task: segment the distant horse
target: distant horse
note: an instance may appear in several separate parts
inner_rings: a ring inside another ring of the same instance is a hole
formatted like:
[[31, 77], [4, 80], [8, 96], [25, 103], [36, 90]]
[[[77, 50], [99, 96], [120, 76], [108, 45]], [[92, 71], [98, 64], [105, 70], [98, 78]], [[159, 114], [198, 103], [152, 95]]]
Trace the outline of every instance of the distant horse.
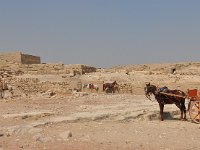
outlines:
[[82, 87], [83, 89], [87, 89], [85, 88], [92, 90], [90, 91], [95, 90], [96, 90], [97, 93], [99, 89], [98, 85], [92, 84], [94, 83], [90, 83], [88, 84], [83, 84]]
[[[148, 99], [150, 99], [150, 95], [152, 94], [156, 97], [155, 98], [159, 104], [160, 110], [160, 118], [162, 122], [163, 120], [163, 115], [164, 105], [167, 104], [174, 104], [179, 108], [181, 112], [181, 116], [180, 119], [182, 120], [186, 120], [186, 112], [185, 101], [186, 95], [183, 91], [177, 90], [170, 90], [166, 87], [160, 88], [158, 88], [154, 85], [149, 84], [151, 83], [147, 83], [145, 89], [145, 94]], [[167, 94], [162, 94], [165, 93]], [[183, 115], [184, 113], [184, 117]]]
[[112, 82], [114, 83], [104, 83], [103, 86], [103, 91], [110, 92], [111, 93], [115, 93], [116, 89], [119, 93], [119, 87], [116, 81]]

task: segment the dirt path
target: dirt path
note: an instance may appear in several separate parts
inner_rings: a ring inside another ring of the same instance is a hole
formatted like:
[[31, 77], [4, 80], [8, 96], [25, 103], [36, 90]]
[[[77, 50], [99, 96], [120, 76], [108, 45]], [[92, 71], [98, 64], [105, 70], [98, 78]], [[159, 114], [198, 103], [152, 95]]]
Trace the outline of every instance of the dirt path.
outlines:
[[117, 94], [89, 94], [89, 95], [77, 97], [78, 96], [73, 96], [62, 99], [45, 99], [40, 97], [29, 99], [21, 99], [9, 101], [1, 100], [0, 103], [1, 110], [0, 111], [1, 116], [0, 117], [1, 124], [0, 129], [0, 149], [50, 149], [55, 150], [59, 149], [76, 150], [88, 150], [103, 149], [107, 150], [114, 149], [131, 149], [148, 149], [152, 150], [156, 149], [171, 150], [193, 149], [191, 150], [199, 149], [200, 145], [199, 141], [200, 137], [198, 133], [200, 130], [200, 125], [192, 123], [189, 118], [188, 121], [179, 121], [179, 112], [175, 105], [167, 105], [165, 108], [165, 121], [161, 122], [159, 120], [159, 108], [157, 102], [151, 102], [144, 97], [139, 95]]

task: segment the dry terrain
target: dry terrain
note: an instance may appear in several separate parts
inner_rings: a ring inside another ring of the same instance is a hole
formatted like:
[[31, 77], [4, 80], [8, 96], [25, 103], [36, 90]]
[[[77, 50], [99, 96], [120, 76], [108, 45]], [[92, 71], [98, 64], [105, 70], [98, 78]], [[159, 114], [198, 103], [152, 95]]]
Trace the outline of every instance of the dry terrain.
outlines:
[[[90, 72], [83, 74], [62, 74], [67, 70], [63, 70], [64, 65], [50, 65], [46, 64], [30, 65], [25, 65], [18, 68], [16, 66], [9, 68], [6, 62], [5, 68], [0, 72], [7, 77], [3, 78], [12, 86], [12, 91], [6, 90], [3, 99], [0, 99], [0, 150], [61, 150], [134, 150], [196, 150], [200, 149], [200, 128], [199, 124], [192, 123], [187, 113], [188, 121], [179, 121], [180, 113], [178, 108], [174, 105], [166, 105], [164, 110], [165, 114], [165, 121], [159, 121], [159, 107], [156, 101], [151, 102], [144, 95], [144, 87], [146, 82], [150, 82], [160, 87], [167, 86], [171, 89], [179, 89], [184, 91], [195, 88], [199, 90], [200, 80], [200, 63], [161, 64], [149, 65], [140, 65], [119, 67], [108, 69], [100, 69], [95, 72]], [[120, 86], [120, 93], [106, 93], [102, 91], [102, 84], [109, 81], [116, 81]], [[98, 84], [100, 88], [99, 92], [85, 90], [77, 91], [79, 83], [93, 83]], [[37, 70], [40, 65], [41, 69]]]
[[0, 120], [1, 124], [0, 131], [0, 149], [5, 150], [29, 149], [68, 150], [106, 150], [117, 149], [121, 150], [144, 149], [155, 150], [153, 149], [174, 150], [172, 149], [179, 150], [188, 149], [195, 150], [199, 149], [200, 145], [199, 141], [200, 137], [200, 125], [191, 122], [188, 117], [188, 121], [179, 121], [180, 114], [175, 105], [165, 105], [165, 119], [163, 122], [159, 121], [159, 108], [157, 102], [151, 102], [142, 95], [120, 94], [115, 94], [77, 93], [62, 99], [52, 98], [43, 98], [41, 97], [25, 99], [20, 98], [11, 100], [1, 100], [0, 103], [1, 110], [0, 111]]

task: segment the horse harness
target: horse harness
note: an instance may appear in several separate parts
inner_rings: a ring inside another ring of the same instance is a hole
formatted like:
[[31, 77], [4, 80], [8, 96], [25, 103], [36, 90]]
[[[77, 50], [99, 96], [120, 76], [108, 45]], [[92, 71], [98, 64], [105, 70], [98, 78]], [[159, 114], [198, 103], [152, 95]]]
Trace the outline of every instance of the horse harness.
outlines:
[[[155, 94], [156, 97], [159, 102], [163, 104], [167, 104], [165, 101], [170, 99], [172, 102], [173, 103], [177, 104], [176, 103], [174, 100], [174, 95], [172, 91], [170, 90], [165, 86], [160, 88], [159, 88]], [[181, 93], [181, 91], [177, 90], [177, 92]]]

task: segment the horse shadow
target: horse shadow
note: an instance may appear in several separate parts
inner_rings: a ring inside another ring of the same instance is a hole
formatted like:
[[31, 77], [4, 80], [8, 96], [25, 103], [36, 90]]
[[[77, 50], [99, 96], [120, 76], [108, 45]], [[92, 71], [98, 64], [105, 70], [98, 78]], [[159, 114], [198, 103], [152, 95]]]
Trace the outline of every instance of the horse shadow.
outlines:
[[[180, 116], [179, 118], [180, 112], [178, 110], [177, 111], [169, 112], [163, 112], [163, 118], [164, 116], [165, 120], [170, 120], [168, 121], [173, 120], [175, 121], [180, 120]], [[185, 121], [191, 121], [187, 119], [186, 119]], [[159, 117], [161, 116], [159, 115], [158, 115]]]
[[[165, 120], [171, 121], [175, 120], [173, 121], [178, 121], [179, 120], [180, 122], [180, 115], [179, 117], [180, 113], [177, 109], [176, 111], [167, 111], [163, 112], [163, 116], [165, 117]], [[154, 111], [156, 112], [147, 115], [147, 119], [150, 121], [155, 121], [160, 119], [160, 112], [158, 111]], [[191, 122], [191, 119], [186, 119], [185, 121]]]
[[177, 118], [176, 115], [172, 114], [174, 113], [168, 112], [163, 112], [163, 116], [165, 119], [166, 120], [180, 120], [180, 118]]

